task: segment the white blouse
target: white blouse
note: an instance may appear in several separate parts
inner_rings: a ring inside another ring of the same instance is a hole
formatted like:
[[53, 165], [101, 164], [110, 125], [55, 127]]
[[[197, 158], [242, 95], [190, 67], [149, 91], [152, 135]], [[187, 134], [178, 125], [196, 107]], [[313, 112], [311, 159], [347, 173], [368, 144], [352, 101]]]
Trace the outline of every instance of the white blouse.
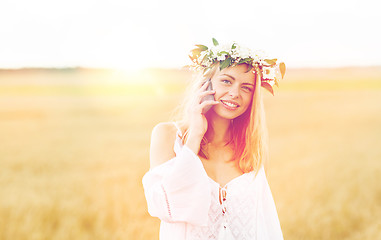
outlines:
[[[208, 239], [267, 240], [283, 239], [275, 204], [262, 166], [257, 175], [253, 172], [246, 173], [235, 178], [222, 187], [208, 176], [199, 157], [186, 146], [182, 145], [180, 137], [177, 135], [174, 147], [176, 156], [170, 160], [149, 170], [144, 176], [142, 181], [150, 215], [161, 219], [160, 240], [204, 240]], [[177, 133], [181, 135], [180, 128]]]

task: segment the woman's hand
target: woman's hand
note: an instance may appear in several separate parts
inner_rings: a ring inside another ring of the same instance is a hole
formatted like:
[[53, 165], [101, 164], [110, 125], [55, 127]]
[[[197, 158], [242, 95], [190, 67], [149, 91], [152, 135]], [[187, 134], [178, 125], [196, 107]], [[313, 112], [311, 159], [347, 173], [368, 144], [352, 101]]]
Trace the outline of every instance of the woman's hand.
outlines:
[[214, 100], [214, 98], [211, 100], [202, 101], [203, 98], [208, 95], [215, 95], [215, 90], [206, 91], [207, 88], [211, 81], [206, 81], [199, 89], [195, 97], [194, 102], [190, 110], [190, 118], [189, 133], [186, 145], [192, 149], [196, 154], [198, 153], [201, 141], [204, 135], [207, 130], [208, 126], [207, 120], [203, 112], [204, 109], [215, 105], [220, 102]]

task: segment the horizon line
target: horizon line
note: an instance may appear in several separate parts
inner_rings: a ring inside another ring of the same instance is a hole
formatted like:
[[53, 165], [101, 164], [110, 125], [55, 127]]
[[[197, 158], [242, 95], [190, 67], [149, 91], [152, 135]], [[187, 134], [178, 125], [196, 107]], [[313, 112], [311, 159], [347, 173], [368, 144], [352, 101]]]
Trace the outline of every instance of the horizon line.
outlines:
[[[116, 68], [108, 67], [95, 67], [75, 66], [62, 66], [58, 67], [16, 67], [4, 68], [0, 67], [0, 71], [15, 71], [30, 70], [28, 71], [37, 70], [58, 70], [56, 71], [63, 70], [94, 70], [115, 71], [124, 71], [128, 72], [154, 70], [187, 70], [187, 66], [181, 67], [151, 67], [131, 69]], [[317, 66], [291, 67], [287, 67], [287, 69], [336, 69], [359, 68], [374, 68], [381, 67], [381, 63], [380, 65], [354, 65], [332, 66]]]

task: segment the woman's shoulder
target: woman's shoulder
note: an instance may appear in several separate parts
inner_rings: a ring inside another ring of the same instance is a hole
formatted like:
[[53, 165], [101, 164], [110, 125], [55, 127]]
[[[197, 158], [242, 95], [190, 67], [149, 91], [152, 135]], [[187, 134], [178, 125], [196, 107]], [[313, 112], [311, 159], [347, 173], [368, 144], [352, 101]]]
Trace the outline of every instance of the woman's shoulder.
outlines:
[[154, 135], [159, 135], [160, 137], [164, 137], [164, 138], [176, 136], [176, 134], [179, 130], [181, 135], [183, 132], [183, 123], [179, 122], [161, 122], [154, 126], [152, 133]]
[[154, 127], [152, 131], [152, 136], [156, 136], [161, 138], [165, 138], [175, 136], [177, 131], [177, 128], [174, 122], [161, 122], [154, 126]]
[[151, 168], [161, 164], [169, 160], [175, 156], [174, 148], [174, 144], [178, 130], [174, 122], [162, 122], [153, 127], [151, 136], [150, 155], [150, 160]]

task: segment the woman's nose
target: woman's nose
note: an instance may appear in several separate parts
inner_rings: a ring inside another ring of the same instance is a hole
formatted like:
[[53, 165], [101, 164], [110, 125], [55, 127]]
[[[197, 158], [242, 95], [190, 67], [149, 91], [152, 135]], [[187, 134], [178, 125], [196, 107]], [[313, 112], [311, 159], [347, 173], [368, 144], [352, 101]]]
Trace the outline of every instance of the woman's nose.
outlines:
[[230, 90], [229, 93], [229, 94], [233, 99], [238, 97], [239, 96], [239, 92], [238, 88], [233, 86]]

